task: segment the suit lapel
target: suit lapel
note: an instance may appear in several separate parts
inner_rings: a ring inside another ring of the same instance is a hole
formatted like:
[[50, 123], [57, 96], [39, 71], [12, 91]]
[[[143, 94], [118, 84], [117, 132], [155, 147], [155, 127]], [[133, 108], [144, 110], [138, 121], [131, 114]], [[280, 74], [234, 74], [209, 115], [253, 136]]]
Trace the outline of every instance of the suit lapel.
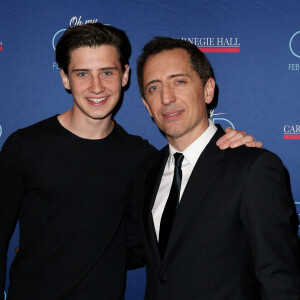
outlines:
[[147, 172], [145, 182], [146, 180], [146, 185], [145, 192], [146, 190], [145, 201], [145, 206], [146, 211], [151, 211], [153, 207], [155, 200], [159, 187], [164, 169], [167, 161], [169, 152], [168, 150], [168, 146], [165, 146], [159, 153], [150, 164], [150, 167], [149, 167]]
[[160, 255], [159, 251], [157, 238], [154, 225], [152, 214], [152, 210], [156, 197], [160, 184], [162, 176], [169, 153], [168, 149], [168, 145], [160, 151], [158, 156], [152, 161], [146, 175], [145, 182], [145, 197], [143, 217], [145, 229], [145, 232], [147, 236], [147, 240], [150, 248], [154, 256], [157, 263], [160, 264]]
[[225, 153], [216, 146], [216, 142], [224, 133], [222, 129], [219, 129], [208, 144], [200, 156], [194, 168], [184, 192], [175, 218], [165, 254], [165, 260], [167, 263], [168, 257], [194, 212], [197, 205], [201, 205], [201, 200], [212, 186], [214, 180], [220, 171], [217, 163], [223, 158]]

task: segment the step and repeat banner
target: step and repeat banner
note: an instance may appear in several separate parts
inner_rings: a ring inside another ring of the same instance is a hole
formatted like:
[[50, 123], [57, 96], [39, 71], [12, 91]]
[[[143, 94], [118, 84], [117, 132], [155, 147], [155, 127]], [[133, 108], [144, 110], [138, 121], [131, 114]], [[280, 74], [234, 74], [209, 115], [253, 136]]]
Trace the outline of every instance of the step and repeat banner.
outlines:
[[[227, 0], [203, 1], [123, 0], [101, 1], [55, 0], [44, 2], [31, 0], [25, 1], [0, 1], [0, 148], [8, 136], [14, 131], [56, 114], [64, 112], [72, 106], [72, 97], [63, 88], [55, 58], [55, 44], [68, 26], [97, 22], [113, 25], [126, 31], [132, 44], [131, 73], [130, 87], [125, 93], [122, 104], [115, 118], [128, 132], [142, 136], [159, 149], [167, 143], [148, 115], [140, 98], [136, 77], [136, 60], [144, 44], [155, 36], [169, 36], [190, 41], [205, 52], [214, 69], [218, 88], [218, 102], [216, 108], [210, 112], [212, 119], [224, 127], [229, 126], [245, 130], [263, 143], [265, 148], [274, 152], [281, 158], [289, 174], [291, 189], [298, 214], [300, 214], [300, 61], [300, 0], [251, 0], [247, 1]], [[144, 269], [128, 272], [126, 299], [142, 299], [145, 282]], [[18, 227], [11, 241], [8, 254], [8, 269], [15, 254], [14, 250], [18, 244]]]

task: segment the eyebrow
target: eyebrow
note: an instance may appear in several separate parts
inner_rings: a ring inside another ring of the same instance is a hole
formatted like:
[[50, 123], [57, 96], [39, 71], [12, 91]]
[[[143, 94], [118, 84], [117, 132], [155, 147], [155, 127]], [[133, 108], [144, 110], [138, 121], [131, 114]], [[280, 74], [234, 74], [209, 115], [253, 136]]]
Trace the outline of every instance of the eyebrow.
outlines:
[[[171, 79], [174, 78], [179, 77], [181, 76], [190, 78], [190, 75], [183, 73], [179, 73], [177, 74], [173, 74], [168, 76], [167, 79]], [[154, 83], [158, 83], [162, 81], [158, 79], [155, 79], [151, 81], [146, 84], [145, 87], [146, 88], [150, 85]]]
[[[72, 72], [81, 72], [86, 71], [84, 72], [91, 71], [91, 69], [81, 68], [76, 68], [78, 69], [74, 69], [70, 72], [74, 73]], [[118, 68], [116, 67], [102, 67], [104, 68], [99, 68], [98, 71], [114, 70], [118, 70]]]

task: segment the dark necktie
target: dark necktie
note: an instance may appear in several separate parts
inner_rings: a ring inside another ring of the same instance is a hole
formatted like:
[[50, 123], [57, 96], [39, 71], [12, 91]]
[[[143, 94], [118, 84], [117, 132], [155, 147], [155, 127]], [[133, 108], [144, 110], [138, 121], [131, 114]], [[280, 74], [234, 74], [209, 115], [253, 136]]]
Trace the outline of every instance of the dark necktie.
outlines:
[[184, 156], [182, 153], [175, 153], [174, 156], [175, 160], [174, 175], [172, 184], [169, 196], [165, 206], [161, 220], [160, 226], [159, 239], [159, 246], [161, 258], [163, 258], [169, 237], [172, 227], [173, 222], [179, 202], [180, 193], [180, 189], [182, 177], [182, 173], [181, 166]]

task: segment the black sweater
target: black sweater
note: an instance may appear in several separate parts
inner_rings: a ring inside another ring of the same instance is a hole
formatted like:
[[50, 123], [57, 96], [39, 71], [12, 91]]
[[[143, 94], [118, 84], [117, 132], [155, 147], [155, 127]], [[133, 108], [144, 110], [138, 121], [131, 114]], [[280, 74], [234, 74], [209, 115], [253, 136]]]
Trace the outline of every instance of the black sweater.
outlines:
[[[136, 220], [126, 213], [130, 206], [132, 179], [139, 165], [154, 149], [149, 143], [136, 136], [128, 135], [117, 123], [110, 135], [101, 140], [88, 140], [78, 137], [62, 127], [55, 116], [16, 132], [7, 139], [0, 154], [0, 299], [3, 294], [5, 275], [6, 254], [9, 242], [17, 221], [19, 220], [20, 238], [20, 249], [11, 266], [8, 299], [36, 300], [59, 299], [121, 299], [124, 292], [126, 273], [126, 249], [125, 232], [127, 221]], [[135, 246], [135, 232], [127, 232], [131, 240], [127, 244]], [[128, 263], [128, 267], [138, 267]]]

